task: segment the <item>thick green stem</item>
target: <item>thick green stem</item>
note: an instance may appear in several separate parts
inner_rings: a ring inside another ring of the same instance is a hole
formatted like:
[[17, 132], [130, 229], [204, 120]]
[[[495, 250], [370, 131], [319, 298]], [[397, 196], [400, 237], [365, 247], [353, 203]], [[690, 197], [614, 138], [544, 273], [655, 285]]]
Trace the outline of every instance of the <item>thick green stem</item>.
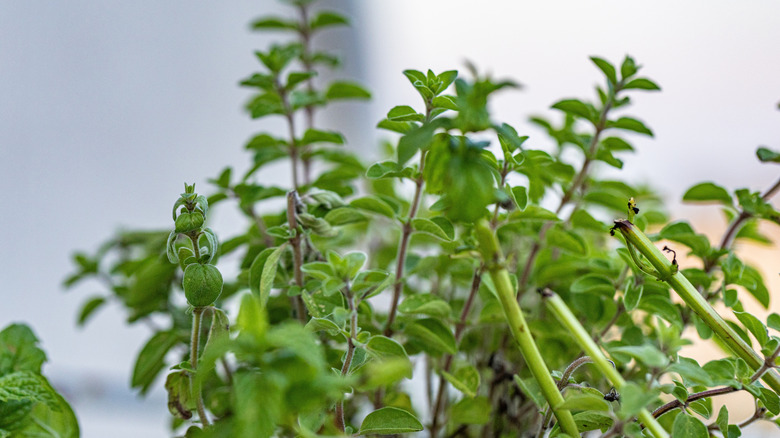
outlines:
[[558, 408], [564, 401], [562, 396], [544, 361], [525, 320], [520, 307], [515, 298], [515, 290], [511, 282], [509, 274], [504, 265], [504, 259], [497, 238], [486, 220], [482, 219], [476, 226], [476, 232], [480, 251], [483, 257], [483, 261], [492, 279], [510, 329], [533, 376], [539, 385], [543, 395], [553, 410], [562, 430], [567, 434], [573, 437], [581, 436], [569, 410]]
[[[622, 391], [626, 383], [622, 376], [620, 375], [593, 340], [591, 336], [580, 323], [562, 299], [551, 291], [545, 290], [544, 295], [548, 308], [558, 320], [571, 334], [601, 372], [616, 388], [618, 392]], [[669, 438], [668, 434], [647, 409], [642, 409], [639, 413], [638, 417], [648, 430], [657, 438]]]
[[[658, 277], [669, 284], [678, 294], [682, 299], [699, 317], [735, 354], [746, 362], [754, 371], [759, 369], [764, 365], [765, 359], [748, 345], [723, 319], [694, 287], [681, 272], [674, 273], [672, 264], [643, 232], [627, 220], [616, 220], [615, 229], [619, 230], [626, 240], [628, 245], [633, 245], [650, 263], [658, 273]], [[762, 380], [775, 392], [780, 393], [780, 377], [775, 371], [769, 371], [762, 376]]]
[[193, 320], [191, 338], [191, 358], [190, 356], [191, 367], [194, 372], [190, 376], [190, 386], [196, 398], [197, 404], [197, 411], [203, 425], [208, 427], [210, 424], [205, 409], [201, 391], [199, 385], [195, 386], [195, 372], [197, 372], [198, 354], [200, 339], [200, 330], [202, 318], [202, 315], [204, 308], [200, 307], [195, 307], [193, 310]]

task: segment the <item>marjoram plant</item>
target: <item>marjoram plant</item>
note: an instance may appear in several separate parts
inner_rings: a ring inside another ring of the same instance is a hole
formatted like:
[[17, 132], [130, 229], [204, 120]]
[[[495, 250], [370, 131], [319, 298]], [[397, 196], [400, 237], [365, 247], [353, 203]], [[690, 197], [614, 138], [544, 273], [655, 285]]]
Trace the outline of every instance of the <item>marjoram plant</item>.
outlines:
[[[553, 104], [560, 121], [531, 118], [554, 142], [553, 148], [538, 149], [535, 140], [492, 118], [487, 106], [495, 93], [518, 86], [512, 81], [493, 79], [469, 65], [467, 73], [410, 69], [403, 72], [422, 100], [392, 107], [376, 127], [390, 133], [386, 159], [369, 165], [343, 147], [343, 134], [315, 122], [320, 110], [338, 100], [370, 99], [370, 93], [353, 81], [320, 81], [319, 72], [339, 66], [336, 55], [314, 49], [312, 40], [331, 27], [349, 24], [340, 13], [317, 9], [311, 0], [289, 0], [291, 17], [266, 17], [253, 22], [254, 30], [277, 33], [284, 41], [256, 53], [260, 70], [240, 82], [252, 93], [245, 108], [262, 130], [245, 144], [252, 157], [247, 171], [221, 170], [204, 197], [188, 184], [173, 206], [173, 223], [167, 230], [121, 232], [93, 254], [75, 254], [76, 272], [66, 280], [67, 287], [89, 278], [104, 283], [106, 293], [87, 299], [77, 321], [82, 325], [107, 302], [121, 302], [130, 325], [154, 320], [152, 336], [138, 355], [130, 384], [142, 394], [164, 379], [174, 435], [190, 437], [245, 437], [427, 434], [430, 438], [483, 436], [738, 437], [754, 421], [780, 422], [779, 314], [762, 320], [744, 310], [745, 299], [768, 307], [770, 294], [759, 271], [741, 259], [733, 245], [743, 240], [771, 243], [758, 229], [760, 222], [780, 222], [780, 214], [769, 203], [780, 182], [763, 193], [742, 189], [732, 193], [710, 181], [695, 185], [684, 194], [684, 202], [720, 204], [729, 225], [720, 242], [713, 243], [686, 221], [668, 222], [661, 200], [651, 189], [600, 176], [599, 167], [623, 168], [622, 156], [634, 151], [625, 134], [653, 136], [650, 127], [625, 113], [634, 98], [660, 89], [628, 55], [618, 65], [594, 56], [590, 59], [603, 76], [594, 100], [564, 99]], [[38, 376], [39, 367], [6, 366], [6, 352], [0, 358], [0, 412], [9, 412], [17, 404], [34, 407], [16, 415], [34, 415], [38, 405], [54, 406], [39, 393], [8, 397], [6, 381], [24, 371]], [[725, 407], [713, 412], [713, 399], [737, 391], [753, 397], [756, 412], [749, 418], [733, 418]], [[236, 207], [247, 219], [239, 231], [206, 228], [210, 209]], [[720, 359], [702, 363], [679, 354], [693, 334], [722, 348]], [[262, 186], [258, 177], [270, 163], [282, 160], [290, 163], [290, 181]], [[276, 116], [287, 125], [283, 133], [265, 131], [263, 122]], [[761, 147], [756, 154], [763, 163], [780, 163], [779, 153]], [[219, 267], [235, 264], [237, 275], [223, 276]], [[17, 430], [0, 418], [1, 437]], [[284, 200], [281, 212], [268, 207], [269, 200]], [[36, 342], [25, 330], [24, 342]]]

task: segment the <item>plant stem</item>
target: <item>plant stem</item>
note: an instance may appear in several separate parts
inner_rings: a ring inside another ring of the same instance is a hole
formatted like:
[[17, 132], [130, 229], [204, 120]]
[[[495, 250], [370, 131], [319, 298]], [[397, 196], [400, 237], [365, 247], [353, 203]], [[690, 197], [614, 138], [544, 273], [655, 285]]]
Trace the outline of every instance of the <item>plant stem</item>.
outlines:
[[557, 408], [563, 403], [563, 398], [544, 361], [525, 320], [520, 307], [515, 297], [515, 291], [510, 279], [509, 273], [504, 265], [503, 255], [494, 232], [485, 219], [481, 219], [475, 227], [479, 249], [482, 254], [483, 260], [492, 279], [510, 329], [533, 376], [539, 385], [543, 395], [553, 409], [562, 431], [573, 437], [580, 436], [577, 426], [569, 410]]
[[410, 207], [409, 216], [402, 226], [402, 233], [399, 245], [396, 267], [395, 280], [391, 305], [384, 331], [385, 336], [389, 337], [393, 334], [392, 325], [395, 319], [400, 298], [403, 287], [403, 281], [404, 267], [410, 238], [412, 231], [412, 222], [416, 215], [420, 204], [423, 184], [424, 184], [423, 173], [425, 163], [426, 151], [421, 151], [419, 170], [417, 178], [415, 180], [415, 193]]
[[[349, 306], [350, 314], [350, 331], [348, 340], [348, 347], [341, 371], [341, 375], [345, 376], [348, 374], [354, 354], [355, 346], [353, 340], [357, 333], [357, 312], [355, 300], [348, 283], [347, 283], [344, 289], [345, 294]], [[344, 401], [340, 400], [336, 406], [335, 423], [336, 427], [343, 433], [345, 432]]]
[[[744, 388], [726, 387], [703, 391], [689, 395], [684, 404], [678, 400], [674, 400], [658, 408], [653, 412], [653, 416], [657, 418], [667, 412], [677, 408], [681, 408], [686, 405], [694, 401], [705, 398], [732, 393], [742, 390]], [[773, 353], [773, 354], [765, 359], [763, 364], [751, 377], [750, 384], [758, 380], [771, 369], [775, 367], [774, 362], [780, 354], [780, 346]]]
[[201, 420], [201, 423], [205, 426], [209, 426], [210, 424], [208, 417], [206, 413], [202, 396], [202, 393], [198, 385], [197, 389], [194, 381], [197, 370], [198, 357], [199, 353], [200, 334], [200, 330], [202, 318], [202, 314], [205, 308], [201, 307], [195, 307], [193, 310], [193, 320], [191, 338], [191, 352], [190, 363], [193, 372], [190, 376], [190, 388], [195, 394], [197, 405], [197, 411]]
[[[620, 375], [593, 340], [591, 336], [580, 323], [562, 299], [556, 294], [547, 288], [543, 293], [548, 308], [576, 341], [606, 378], [614, 385], [618, 392], [622, 391], [626, 383], [622, 376]], [[655, 438], [669, 438], [668, 434], [648, 410], [643, 408], [639, 413], [638, 417]]]
[[[595, 131], [588, 148], [588, 152], [585, 157], [581, 168], [575, 177], [570, 187], [565, 191], [555, 212], [556, 215], [560, 214], [564, 207], [569, 204], [577, 190], [583, 185], [587, 178], [589, 168], [596, 154], [601, 134], [606, 128], [607, 116], [613, 105], [615, 96], [622, 87], [622, 81], [616, 85], [614, 94], [610, 94], [608, 99], [599, 115], [599, 119], [595, 126]], [[545, 222], [542, 226], [537, 239], [532, 246], [522, 272], [519, 282], [519, 292], [517, 296], [518, 302], [526, 289], [535, 260], [541, 248], [541, 244], [550, 228], [554, 225], [554, 222]]]
[[[303, 260], [300, 231], [297, 225], [296, 212], [296, 208], [299, 201], [297, 192], [294, 190], [287, 193], [287, 213], [288, 225], [291, 232], [294, 232], [294, 236], [290, 240], [293, 251], [293, 263], [294, 279], [297, 286], [302, 289], [304, 285], [302, 268]], [[292, 303], [296, 313], [297, 318], [304, 323], [306, 322], [306, 310], [301, 297], [299, 295], [291, 298]]]
[[294, 113], [288, 98], [288, 92], [281, 84], [278, 77], [275, 77], [274, 82], [276, 90], [280, 97], [284, 111], [284, 115], [287, 122], [289, 139], [288, 149], [288, 153], [291, 159], [293, 190], [298, 191], [299, 187], [298, 168], [299, 154], [296, 136]]
[[[308, 5], [304, 4], [298, 5], [299, 17], [299, 27], [298, 31], [302, 47], [301, 59], [305, 72], [315, 72], [311, 60], [311, 31], [308, 18]], [[302, 159], [304, 184], [308, 185], [310, 183], [311, 169], [311, 159], [308, 153], [309, 146], [306, 146], [303, 151], [303, 155]], [[307, 129], [313, 128], [314, 122], [314, 104], [309, 104], [304, 107], [305, 120]], [[307, 90], [310, 94], [314, 92], [313, 79], [310, 77], [306, 80]]]
[[[720, 243], [720, 249], [723, 250], [730, 246], [733, 239], [743, 222], [753, 216], [745, 211], [741, 211], [739, 215], [734, 219], [725, 233]], [[780, 188], [780, 180], [779, 180], [762, 195], [762, 199], [766, 201], [770, 199]], [[708, 259], [705, 271], [711, 270], [712, 266]]]
[[[477, 293], [481, 284], [481, 278], [484, 271], [484, 264], [481, 264], [475, 271], [472, 280], [472, 285], [468, 296], [463, 308], [458, 322], [455, 328], [455, 335], [456, 345], [460, 342], [466, 323], [467, 318]], [[447, 386], [447, 382], [443, 377], [439, 381], [439, 385], [432, 414], [432, 422], [430, 430], [430, 438], [436, 438], [440, 427], [439, 418], [441, 412], [443, 408], [445, 391]], [[449, 354], [445, 356], [442, 371], [449, 372], [452, 366], [453, 356]]]
[[[737, 356], [741, 358], [754, 370], [760, 369], [766, 361], [748, 345], [722, 318], [693, 286], [681, 272], [677, 272], [672, 276], [672, 264], [648, 238], [644, 233], [627, 220], [615, 220], [615, 229], [619, 230], [626, 240], [628, 245], [632, 245], [646, 258], [659, 274], [659, 279], [665, 281], [677, 292], [680, 297], [699, 317]], [[764, 382], [776, 392], [780, 394], [780, 377], [777, 373], [769, 371], [762, 376]]]

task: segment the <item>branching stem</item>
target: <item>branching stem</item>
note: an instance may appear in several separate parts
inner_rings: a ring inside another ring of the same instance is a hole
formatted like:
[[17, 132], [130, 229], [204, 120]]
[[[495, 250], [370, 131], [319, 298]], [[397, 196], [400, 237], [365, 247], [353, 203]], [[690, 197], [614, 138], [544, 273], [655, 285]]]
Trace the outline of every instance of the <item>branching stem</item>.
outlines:
[[[616, 85], [614, 93], [610, 93], [606, 102], [600, 113], [598, 121], [595, 126], [595, 131], [588, 148], [588, 152], [585, 157], [579, 172], [576, 175], [570, 187], [565, 191], [555, 212], [558, 216], [562, 211], [571, 201], [576, 193], [586, 181], [589, 169], [594, 158], [595, 158], [602, 132], [606, 129], [606, 125], [608, 114], [614, 104], [615, 95], [623, 87], [622, 81]], [[555, 224], [552, 222], [546, 222], [542, 225], [537, 239], [532, 246], [530, 250], [519, 281], [519, 292], [517, 296], [518, 303], [527, 287], [535, 261], [547, 232]]]

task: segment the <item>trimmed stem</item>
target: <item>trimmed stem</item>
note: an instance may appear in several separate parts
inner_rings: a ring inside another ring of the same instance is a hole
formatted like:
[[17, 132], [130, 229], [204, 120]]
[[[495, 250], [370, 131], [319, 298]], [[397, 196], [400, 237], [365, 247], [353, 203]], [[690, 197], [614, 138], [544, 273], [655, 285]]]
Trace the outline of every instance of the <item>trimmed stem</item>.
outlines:
[[[603, 375], [614, 385], [618, 392], [622, 392], [626, 382], [613, 366], [593, 340], [591, 336], [580, 323], [565, 303], [559, 296], [548, 289], [543, 292], [547, 307], [574, 338], [579, 345], [583, 349]], [[655, 438], [669, 438], [668, 434], [648, 410], [643, 408], [639, 413], [638, 417]]]
[[[294, 278], [296, 285], [302, 289], [304, 285], [302, 268], [303, 258], [301, 244], [301, 236], [297, 225], [296, 212], [296, 205], [299, 201], [297, 192], [293, 190], [287, 193], [287, 213], [288, 225], [291, 232], [295, 230], [295, 235], [289, 240], [293, 250], [293, 264]], [[304, 323], [306, 322], [306, 310], [301, 297], [299, 295], [291, 298], [292, 303], [296, 313], [297, 318]]]
[[408, 220], [402, 225], [402, 235], [400, 240], [396, 267], [395, 280], [391, 305], [384, 331], [384, 335], [389, 337], [393, 334], [392, 325], [395, 319], [399, 302], [403, 287], [403, 281], [404, 267], [410, 238], [412, 231], [412, 222], [416, 215], [419, 207], [424, 181], [423, 174], [426, 152], [422, 150], [420, 158], [419, 174], [415, 181], [415, 194], [410, 208]]
[[[683, 301], [693, 310], [706, 325], [710, 327], [729, 348], [735, 354], [746, 362], [751, 369], [758, 370], [764, 365], [765, 359], [751, 348], [722, 318], [693, 286], [681, 272], [672, 273], [672, 264], [650, 240], [644, 233], [627, 220], [615, 220], [615, 228], [622, 233], [628, 245], [633, 245], [650, 263], [658, 271], [659, 279], [667, 282], [678, 294]], [[780, 376], [775, 372], [769, 371], [762, 375], [762, 380], [775, 392], [780, 393]]]
[[532, 336], [521, 309], [515, 298], [515, 290], [512, 285], [508, 271], [504, 266], [504, 259], [497, 238], [486, 220], [482, 219], [477, 224], [475, 230], [484, 262], [494, 284], [510, 329], [527, 364], [533, 376], [539, 385], [543, 395], [553, 409], [562, 431], [573, 437], [580, 436], [577, 426], [569, 410], [558, 408], [564, 400], [553, 379]]
[[200, 331], [202, 316], [204, 309], [203, 307], [195, 307], [193, 310], [193, 320], [191, 338], [191, 354], [190, 361], [193, 372], [190, 376], [190, 387], [193, 392], [196, 392], [197, 411], [201, 420], [201, 423], [205, 426], [209, 426], [210, 424], [208, 417], [206, 413], [201, 391], [199, 385], [196, 389], [194, 380], [197, 369], [198, 357], [199, 355]]

